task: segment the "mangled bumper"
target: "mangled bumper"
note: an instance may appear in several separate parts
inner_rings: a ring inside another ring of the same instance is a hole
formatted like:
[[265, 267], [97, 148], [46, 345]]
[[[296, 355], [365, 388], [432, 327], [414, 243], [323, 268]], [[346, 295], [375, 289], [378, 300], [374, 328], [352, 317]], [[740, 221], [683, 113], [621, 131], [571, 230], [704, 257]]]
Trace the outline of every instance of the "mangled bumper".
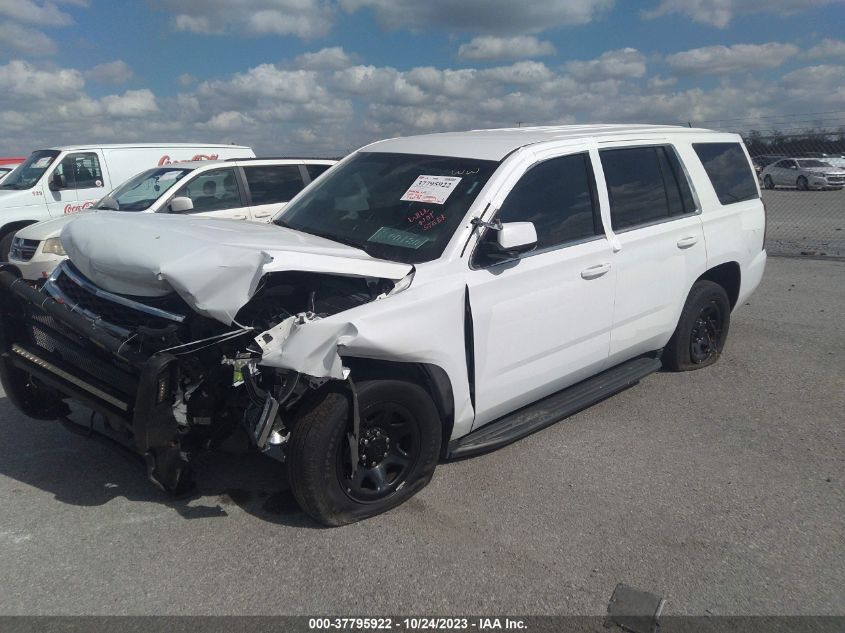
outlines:
[[181, 457], [177, 427], [171, 404], [171, 391], [179, 382], [179, 363], [175, 357], [167, 354], [144, 355], [126, 346], [125, 342], [62, 304], [37, 291], [9, 272], [0, 272], [0, 379], [7, 396], [26, 415], [40, 419], [64, 419], [70, 412], [65, 400], [74, 400], [99, 413], [146, 459], [150, 478], [162, 488], [175, 491], [183, 480], [184, 461]]

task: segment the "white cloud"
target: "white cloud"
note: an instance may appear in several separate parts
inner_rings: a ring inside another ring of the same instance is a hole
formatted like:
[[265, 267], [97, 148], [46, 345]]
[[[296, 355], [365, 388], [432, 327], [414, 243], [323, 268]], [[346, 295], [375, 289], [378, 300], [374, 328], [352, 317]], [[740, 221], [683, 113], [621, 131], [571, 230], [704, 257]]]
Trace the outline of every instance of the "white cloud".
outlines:
[[6, 151], [26, 153], [34, 147], [87, 141], [120, 142], [161, 140], [203, 142], [236, 142], [252, 145], [259, 154], [339, 155], [374, 140], [397, 135], [473, 128], [587, 122], [626, 122], [681, 123], [720, 119], [836, 109], [845, 99], [845, 66], [832, 64], [811, 65], [773, 80], [767, 76], [727, 75], [714, 88], [682, 88], [676, 77], [640, 74], [641, 53], [621, 49], [581, 62], [570, 70], [568, 66], [554, 68], [529, 60], [487, 68], [440, 69], [426, 66], [402, 70], [386, 66], [356, 64], [338, 70], [323, 62], [341, 57], [334, 53], [288, 60], [278, 65], [264, 64], [206, 81], [186, 81], [179, 94], [170, 97], [144, 88], [98, 98], [91, 95], [83, 72], [14, 61], [0, 66], [0, 138], [10, 139]]
[[88, 5], [87, 0], [57, 0], [42, 2], [37, 2], [33, 0], [0, 0], [0, 14], [19, 22], [30, 23], [42, 27], [58, 27], [70, 25], [74, 23], [72, 16], [59, 8], [58, 4], [69, 4], [83, 7]]
[[818, 44], [814, 46], [805, 52], [804, 57], [811, 59], [845, 58], [845, 40], [825, 39]]
[[514, 2], [510, 0], [464, 0], [458, 3], [451, 0], [429, 0], [425, 2], [418, 0], [340, 0], [341, 7], [350, 12], [366, 9], [372, 10], [380, 24], [390, 29], [405, 28], [419, 30], [432, 26], [446, 29], [495, 34], [517, 34], [534, 33], [561, 26], [589, 23], [613, 6], [615, 0], [544, 0], [540, 2]]
[[0, 47], [33, 57], [38, 57], [54, 55], [57, 51], [57, 47], [54, 41], [43, 32], [6, 21], [8, 22], [0, 22]]
[[0, 83], [3, 87], [4, 102], [8, 100], [13, 104], [17, 102], [25, 103], [31, 99], [44, 99], [64, 95], [70, 95], [80, 92], [84, 86], [84, 79], [79, 71], [71, 69], [49, 70], [42, 70], [35, 67], [30, 63], [19, 60], [14, 60], [0, 67]]
[[160, 0], [160, 5], [173, 13], [173, 24], [177, 30], [206, 34], [217, 34], [236, 33], [252, 36], [274, 35], [285, 36], [294, 36], [304, 39], [326, 36], [332, 25], [334, 17], [333, 5], [324, 0]]
[[841, 2], [841, 0], [661, 0], [657, 7], [642, 12], [645, 18], [655, 18], [670, 14], [680, 14], [688, 16], [697, 22], [721, 28], [726, 27], [737, 14], [752, 13], [768, 13], [778, 15], [791, 14], [806, 9], [823, 5]]
[[132, 78], [134, 74], [130, 66], [122, 60], [115, 60], [115, 61], [99, 64], [84, 73], [85, 78], [91, 81], [104, 84], [121, 84], [125, 83]]
[[254, 126], [256, 122], [249, 116], [237, 111], [225, 111], [215, 115], [207, 122], [197, 124], [197, 128], [215, 131], [235, 131], [243, 129], [246, 126]]
[[356, 60], [356, 56], [350, 55], [341, 47], [328, 47], [315, 52], [304, 53], [295, 57], [293, 65], [296, 67], [311, 70], [336, 70], [346, 68], [354, 64]]
[[557, 53], [555, 48], [549, 41], [542, 41], [532, 35], [521, 35], [510, 37], [501, 37], [486, 35], [473, 38], [470, 42], [460, 46], [458, 52], [458, 58], [469, 60], [497, 60], [520, 59], [551, 55]]
[[106, 114], [117, 117], [139, 117], [150, 114], [157, 113], [159, 109], [155, 95], [148, 89], [143, 89], [139, 90], [131, 90], [127, 91], [122, 95], [110, 95], [102, 98], [102, 104]]
[[599, 81], [605, 79], [621, 79], [640, 78], [646, 74], [646, 57], [634, 48], [624, 48], [616, 50], [607, 51], [597, 58], [589, 61], [571, 61], [566, 64], [566, 69], [576, 78], [587, 81]]
[[191, 85], [196, 82], [196, 78], [192, 75], [188, 73], [183, 73], [178, 76], [177, 80], [180, 86], [186, 87]]
[[786, 60], [798, 54], [799, 49], [791, 44], [773, 43], [757, 45], [740, 44], [729, 46], [712, 46], [688, 50], [667, 56], [665, 61], [672, 70], [680, 74], [724, 74], [776, 68], [783, 64]]

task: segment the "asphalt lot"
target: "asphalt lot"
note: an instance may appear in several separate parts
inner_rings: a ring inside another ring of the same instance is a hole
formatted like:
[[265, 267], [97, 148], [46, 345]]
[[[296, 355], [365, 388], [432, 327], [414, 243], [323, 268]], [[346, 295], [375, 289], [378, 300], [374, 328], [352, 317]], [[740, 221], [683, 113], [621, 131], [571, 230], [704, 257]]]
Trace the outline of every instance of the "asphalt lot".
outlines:
[[845, 258], [845, 189], [834, 191], [801, 191], [786, 189], [763, 191], [763, 198], [767, 206], [767, 232], [766, 247], [769, 252], [790, 255], [806, 255]]
[[181, 501], [169, 500], [148, 485], [139, 464], [51, 423], [26, 420], [0, 397], [0, 612], [4, 614], [604, 614], [615, 584], [621, 582], [665, 596], [667, 614], [845, 614], [842, 589], [845, 584], [845, 341], [841, 319], [845, 305], [845, 262], [772, 258], [762, 287], [734, 317], [728, 348], [717, 366], [696, 373], [651, 375], [635, 388], [493, 454], [439, 466], [432, 484], [404, 506], [369, 521], [338, 529], [320, 529], [295, 509], [280, 464], [256, 457], [210, 456], [200, 464], [200, 496]]

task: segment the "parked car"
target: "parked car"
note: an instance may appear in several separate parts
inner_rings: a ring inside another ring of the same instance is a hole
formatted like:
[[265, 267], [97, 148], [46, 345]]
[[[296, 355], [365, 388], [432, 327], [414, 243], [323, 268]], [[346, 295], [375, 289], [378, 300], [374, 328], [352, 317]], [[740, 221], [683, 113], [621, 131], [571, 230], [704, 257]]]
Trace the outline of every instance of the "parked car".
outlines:
[[769, 190], [779, 186], [795, 187], [800, 190], [823, 189], [840, 189], [845, 187], [845, 169], [833, 166], [825, 160], [812, 158], [786, 158], [766, 166], [761, 175], [764, 187]]
[[250, 147], [227, 145], [159, 144], [107, 145], [66, 146], [35, 151], [0, 183], [0, 262], [7, 261], [13, 235], [24, 226], [40, 221], [89, 208], [97, 201], [119, 184], [143, 169], [189, 160], [255, 157]]
[[631, 385], [661, 367], [682, 372], [712, 366], [724, 349], [733, 309], [743, 304], [761, 280], [765, 265], [765, 212], [749, 157], [738, 135], [686, 128], [630, 125], [527, 128], [437, 134], [380, 141], [351, 154], [295, 198], [270, 224], [192, 218], [177, 214], [89, 214], [65, 225], [60, 242], [69, 255], [39, 292], [7, 272], [0, 273], [0, 377], [7, 396], [27, 416], [71, 423], [66, 400], [78, 400], [107, 419], [116, 436], [129, 438], [146, 460], [149, 479], [164, 490], [179, 491], [189, 482], [191, 456], [242, 432], [257, 450], [286, 462], [292, 493], [305, 512], [327, 525], [341, 525], [383, 512], [407, 500], [429, 482], [440, 459], [469, 456], [511, 443]]
[[[334, 164], [335, 160], [309, 159], [254, 159], [246, 158], [224, 161], [188, 161], [153, 168], [136, 175], [93, 205], [87, 212], [171, 213], [266, 222], [313, 179]], [[43, 282], [66, 256], [59, 239], [63, 226], [78, 217], [78, 213], [26, 226], [14, 235], [8, 260], [24, 279]]]
[[758, 155], [752, 157], [752, 161], [755, 171], [758, 176], [761, 175], [762, 171], [765, 167], [786, 157], [783, 155]]

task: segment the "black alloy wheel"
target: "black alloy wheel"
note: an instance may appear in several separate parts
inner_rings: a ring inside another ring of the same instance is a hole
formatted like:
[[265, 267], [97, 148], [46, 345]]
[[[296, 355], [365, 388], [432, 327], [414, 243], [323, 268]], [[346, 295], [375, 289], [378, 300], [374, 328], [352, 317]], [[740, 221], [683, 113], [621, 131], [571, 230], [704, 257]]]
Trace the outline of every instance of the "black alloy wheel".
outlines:
[[693, 325], [690, 338], [690, 359], [695, 364], [701, 364], [708, 361], [719, 352], [723, 328], [721, 311], [715, 301], [703, 306]]
[[370, 409], [360, 423], [358, 446], [358, 462], [353, 470], [348, 445], [341, 444], [338, 451], [340, 484], [350, 498], [359, 503], [372, 503], [389, 496], [404, 482], [419, 458], [420, 450], [420, 431], [413, 415], [405, 406], [391, 402], [379, 402]]
[[663, 350], [662, 359], [664, 368], [673, 371], [686, 371], [702, 369], [716, 362], [724, 349], [730, 325], [731, 305], [729, 297], [722, 286], [710, 280], [700, 280], [694, 284], [687, 298], [674, 333]]

